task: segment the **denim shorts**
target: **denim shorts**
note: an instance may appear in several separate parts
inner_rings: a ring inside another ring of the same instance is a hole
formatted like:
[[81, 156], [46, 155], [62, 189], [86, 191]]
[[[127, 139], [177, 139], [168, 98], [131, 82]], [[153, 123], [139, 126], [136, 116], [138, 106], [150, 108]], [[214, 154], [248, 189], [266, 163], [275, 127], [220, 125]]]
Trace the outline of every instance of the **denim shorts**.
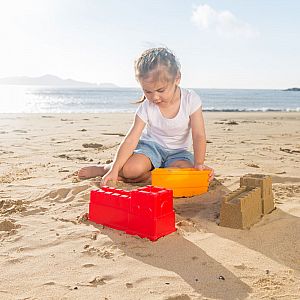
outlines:
[[193, 154], [186, 150], [170, 150], [166, 149], [157, 143], [152, 141], [140, 140], [134, 152], [136, 154], [143, 154], [149, 158], [154, 168], [166, 168], [172, 163], [176, 161], [181, 160], [188, 161], [194, 164], [194, 158]]

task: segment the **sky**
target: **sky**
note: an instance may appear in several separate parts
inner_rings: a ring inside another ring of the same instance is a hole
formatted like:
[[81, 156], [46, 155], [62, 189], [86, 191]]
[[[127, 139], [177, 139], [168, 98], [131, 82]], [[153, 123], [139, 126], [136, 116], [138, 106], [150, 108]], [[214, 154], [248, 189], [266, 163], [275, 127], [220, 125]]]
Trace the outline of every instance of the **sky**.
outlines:
[[240, 88], [279, 89], [293, 87], [300, 87], [300, 1], [296, 0], [218, 0], [212, 1], [182, 0], [52, 0], [0, 0], [0, 77], [19, 76], [37, 77], [46, 74], [53, 74], [64, 79], [71, 78], [77, 80], [96, 83], [110, 82], [122, 87], [137, 87], [133, 66], [135, 60], [146, 48], [166, 46], [174, 52], [181, 64], [182, 78], [181, 85], [185, 87], [210, 88]]

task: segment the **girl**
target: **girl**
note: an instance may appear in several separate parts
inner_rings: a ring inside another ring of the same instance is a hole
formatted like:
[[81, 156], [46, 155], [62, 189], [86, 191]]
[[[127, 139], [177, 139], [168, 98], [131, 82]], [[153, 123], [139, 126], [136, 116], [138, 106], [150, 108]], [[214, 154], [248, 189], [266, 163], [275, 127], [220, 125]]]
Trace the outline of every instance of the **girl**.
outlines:
[[[179, 85], [181, 78], [180, 66], [172, 52], [165, 48], [153, 48], [145, 51], [135, 62], [135, 75], [142, 88], [144, 95], [136, 112], [134, 122], [120, 146], [111, 164], [81, 168], [78, 174], [79, 178], [84, 179], [103, 175], [101, 186], [106, 185], [109, 180], [115, 181], [119, 179], [131, 182], [138, 182], [145, 181], [150, 178], [150, 173], [153, 168], [165, 167], [206, 169], [211, 169], [210, 180], [213, 180], [213, 170], [204, 164], [206, 149], [206, 140], [201, 101], [198, 95], [193, 91], [180, 88]], [[192, 135], [194, 155], [187, 150]]]

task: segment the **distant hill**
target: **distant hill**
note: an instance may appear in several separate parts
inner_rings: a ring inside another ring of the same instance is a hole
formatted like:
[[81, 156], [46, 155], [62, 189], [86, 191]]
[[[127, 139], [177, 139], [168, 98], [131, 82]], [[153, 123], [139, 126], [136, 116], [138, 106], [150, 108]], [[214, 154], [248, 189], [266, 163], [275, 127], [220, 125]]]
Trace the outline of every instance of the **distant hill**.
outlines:
[[284, 90], [282, 91], [300, 91], [300, 88], [289, 88]]
[[107, 88], [119, 88], [119, 86], [115, 84], [106, 82], [102, 83], [97, 84], [98, 87]]
[[56, 76], [47, 74], [39, 77], [31, 77], [21, 76], [1, 78], [0, 80], [0, 84], [5, 85], [34, 85], [51, 86], [74, 87], [90, 87], [111, 88], [118, 88], [118, 86], [112, 83], [100, 83], [100, 84], [85, 82], [78, 81], [71, 79], [62, 79]]

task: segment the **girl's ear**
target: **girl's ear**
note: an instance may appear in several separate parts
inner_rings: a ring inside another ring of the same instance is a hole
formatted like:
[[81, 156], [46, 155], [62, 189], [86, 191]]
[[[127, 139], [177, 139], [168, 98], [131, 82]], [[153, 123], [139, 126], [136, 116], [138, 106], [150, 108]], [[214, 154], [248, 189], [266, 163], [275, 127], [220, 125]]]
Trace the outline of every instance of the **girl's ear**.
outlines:
[[179, 85], [179, 84], [181, 80], [181, 73], [179, 70], [175, 78], [175, 84], [178, 85]]

